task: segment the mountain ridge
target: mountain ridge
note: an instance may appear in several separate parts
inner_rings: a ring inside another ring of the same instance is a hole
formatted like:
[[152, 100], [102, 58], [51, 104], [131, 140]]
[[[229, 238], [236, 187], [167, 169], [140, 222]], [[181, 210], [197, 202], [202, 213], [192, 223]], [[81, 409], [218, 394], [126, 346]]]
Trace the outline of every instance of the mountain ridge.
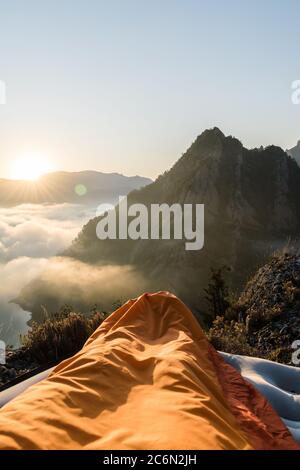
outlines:
[[[96, 235], [96, 228], [99, 218], [91, 219], [83, 228], [64, 255], [87, 263], [131, 265], [139, 269], [149, 280], [149, 289], [152, 289], [153, 283], [161, 289], [172, 291], [186, 302], [197, 315], [205, 308], [203, 290], [207, 283], [212, 267], [227, 265], [231, 268], [232, 288], [239, 289], [250, 275], [275, 250], [286, 244], [287, 239], [298, 239], [300, 232], [300, 169], [295, 161], [279, 147], [273, 146], [249, 150], [235, 137], [225, 135], [216, 127], [202, 133], [171, 168], [146, 187], [128, 193], [128, 204], [141, 203], [147, 205], [160, 203], [205, 204], [205, 242], [203, 250], [192, 252], [184, 251], [184, 240], [99, 240]], [[30, 290], [26, 289], [26, 299], [30, 299]], [[22, 292], [19, 298], [22, 306]]]
[[8, 207], [24, 203], [62, 203], [66, 202], [73, 203], [77, 203], [100, 204], [101, 202], [116, 201], [119, 194], [126, 194], [134, 189], [144, 186], [152, 182], [151, 179], [139, 176], [127, 176], [117, 173], [107, 173], [89, 170], [75, 172], [61, 171], [48, 173], [43, 175], [36, 181], [0, 179], [0, 205]]

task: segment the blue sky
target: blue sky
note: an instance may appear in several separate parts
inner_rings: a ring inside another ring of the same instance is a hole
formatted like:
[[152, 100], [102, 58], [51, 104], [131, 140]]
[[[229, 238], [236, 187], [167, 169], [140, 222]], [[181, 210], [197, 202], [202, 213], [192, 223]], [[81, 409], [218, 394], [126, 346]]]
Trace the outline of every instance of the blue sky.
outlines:
[[0, 79], [7, 83], [7, 105], [0, 105], [0, 177], [9, 175], [12, 161], [24, 153], [34, 152], [51, 160], [54, 169], [74, 170], [94, 169], [155, 177], [173, 164], [197, 136], [206, 128], [217, 125], [226, 133], [235, 135], [248, 147], [274, 143], [284, 148], [293, 146], [300, 137], [300, 106], [291, 104], [291, 82], [300, 78], [300, 31], [299, 26], [300, 2], [295, 0], [227, 0], [150, 0], [25, 0], [0, 0]]

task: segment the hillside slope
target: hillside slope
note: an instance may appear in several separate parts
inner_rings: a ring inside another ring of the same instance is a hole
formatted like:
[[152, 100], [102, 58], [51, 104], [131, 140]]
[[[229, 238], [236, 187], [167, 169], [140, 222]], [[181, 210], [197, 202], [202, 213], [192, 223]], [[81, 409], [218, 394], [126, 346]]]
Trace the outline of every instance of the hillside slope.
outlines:
[[[246, 285], [234, 307], [237, 316], [230, 320], [226, 311], [223, 315], [215, 320], [209, 334], [211, 340], [215, 347], [229, 353], [252, 355], [292, 365], [298, 365], [293, 362], [293, 354], [298, 347], [299, 351], [299, 343], [292, 344], [300, 339], [300, 255], [286, 252], [272, 257], [266, 264], [259, 269]], [[232, 318], [232, 307], [230, 316]], [[299, 352], [296, 358], [300, 357]]]

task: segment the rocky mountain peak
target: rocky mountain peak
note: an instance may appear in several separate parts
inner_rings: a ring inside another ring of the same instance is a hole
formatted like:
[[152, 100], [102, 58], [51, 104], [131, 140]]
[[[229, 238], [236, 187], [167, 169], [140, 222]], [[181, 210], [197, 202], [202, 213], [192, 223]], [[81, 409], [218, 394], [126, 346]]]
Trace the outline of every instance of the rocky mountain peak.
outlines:
[[213, 136], [221, 139], [225, 139], [226, 138], [224, 133], [217, 127], [213, 127], [213, 128], [205, 130], [200, 136], [201, 137]]
[[217, 127], [213, 127], [215, 128], [208, 129], [202, 132], [196, 139], [192, 145], [192, 147], [198, 147], [198, 148], [206, 144], [207, 145], [212, 145], [215, 143], [222, 143], [226, 138], [225, 134]]

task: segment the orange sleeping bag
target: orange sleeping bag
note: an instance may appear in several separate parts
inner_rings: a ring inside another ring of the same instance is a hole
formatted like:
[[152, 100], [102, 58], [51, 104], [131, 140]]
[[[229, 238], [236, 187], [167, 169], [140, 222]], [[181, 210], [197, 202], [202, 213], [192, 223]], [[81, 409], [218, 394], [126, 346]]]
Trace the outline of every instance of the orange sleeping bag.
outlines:
[[187, 449], [299, 449], [298, 445], [266, 399], [249, 384], [211, 347], [194, 316], [180, 300], [165, 291], [155, 294], [145, 294], [137, 299], [128, 302], [108, 317], [89, 339], [82, 350], [56, 367], [49, 378], [31, 387], [0, 410], [0, 449]]

